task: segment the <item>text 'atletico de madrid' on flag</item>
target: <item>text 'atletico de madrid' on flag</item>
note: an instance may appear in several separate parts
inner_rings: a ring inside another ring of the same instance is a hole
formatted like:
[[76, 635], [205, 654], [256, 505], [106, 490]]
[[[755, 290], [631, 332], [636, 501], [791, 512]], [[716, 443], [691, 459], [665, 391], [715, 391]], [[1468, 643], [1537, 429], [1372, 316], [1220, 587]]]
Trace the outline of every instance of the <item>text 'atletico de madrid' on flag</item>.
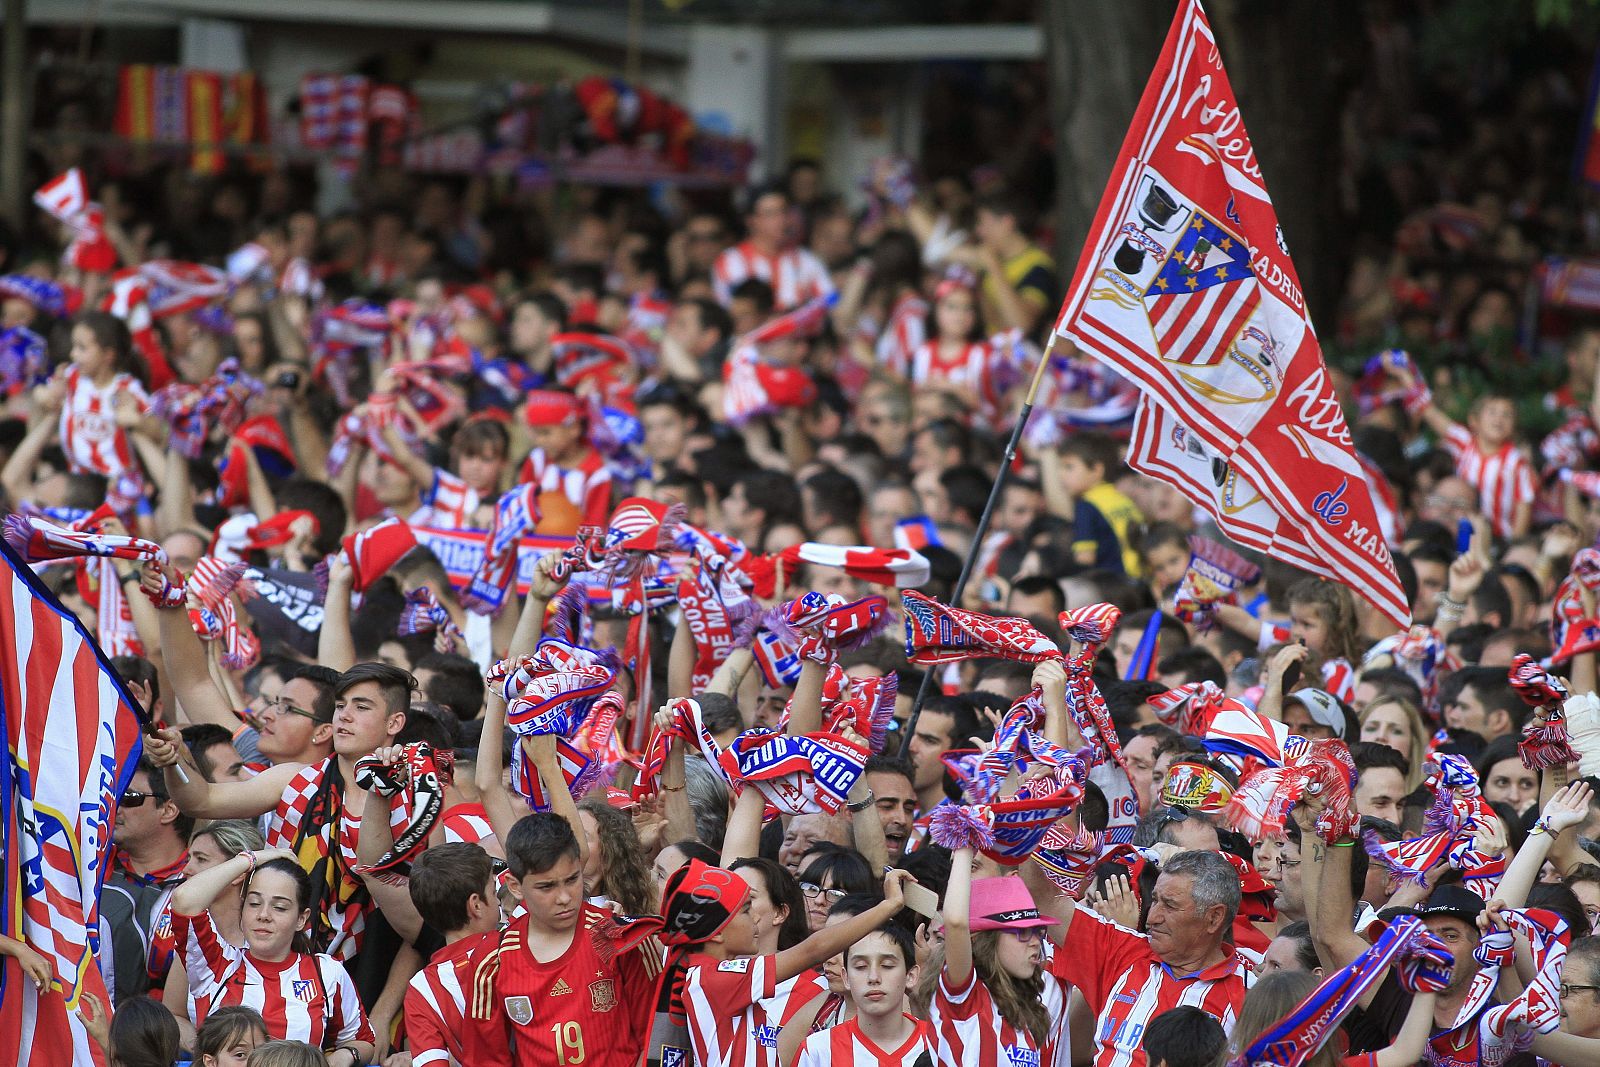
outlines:
[[1209, 24], [1197, 0], [1183, 0], [1122, 147], [1061, 311], [1056, 332], [1141, 387], [1129, 456], [1132, 467], [1180, 488], [1237, 542], [1348, 585], [1402, 629], [1409, 624], [1409, 605], [1396, 575], [1364, 469], [1359, 462], [1305, 306], [1300, 285]]

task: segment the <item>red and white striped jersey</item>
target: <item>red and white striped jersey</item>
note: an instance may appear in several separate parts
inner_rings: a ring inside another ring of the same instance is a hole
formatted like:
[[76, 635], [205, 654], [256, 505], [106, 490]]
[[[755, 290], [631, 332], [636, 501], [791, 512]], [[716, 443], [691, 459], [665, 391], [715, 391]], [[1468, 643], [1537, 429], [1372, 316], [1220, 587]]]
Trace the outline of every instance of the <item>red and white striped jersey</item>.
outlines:
[[819, 971], [808, 970], [775, 985], [773, 996], [761, 998], [758, 1004], [763, 1018], [758, 1030], [758, 1039], [770, 1062], [776, 1064], [778, 1034], [798, 1012], [820, 998], [826, 997], [828, 993], [827, 980]]
[[291, 953], [281, 962], [263, 961], [221, 939], [207, 912], [193, 917], [173, 914], [174, 933], [184, 945], [193, 1017], [197, 1028], [211, 1011], [222, 1006], [243, 1005], [256, 1009], [265, 1021], [268, 1038], [304, 1041], [322, 1049], [359, 1040], [373, 1042], [375, 1037], [362, 1009], [354, 984], [342, 965], [329, 956]]
[[533, 483], [538, 486], [541, 515], [538, 532], [549, 534], [571, 534], [580, 525], [595, 525], [605, 528], [611, 509], [611, 473], [598, 453], [590, 448], [575, 467], [561, 467], [551, 462], [542, 449], [535, 448], [522, 465], [519, 483]]
[[1195, 1006], [1220, 1021], [1226, 1033], [1231, 1033], [1242, 1001], [1253, 978], [1245, 959], [1234, 953], [1218, 964], [1197, 973], [1181, 976], [1172, 972], [1150, 947], [1146, 936], [1120, 926], [1086, 909], [1077, 909], [1066, 937], [1071, 950], [1057, 950], [1048, 967], [1057, 978], [1078, 988], [1097, 1017], [1095, 1067], [1145, 1067], [1147, 1060], [1141, 1044], [1146, 1025], [1157, 1015], [1179, 1006]]
[[492, 856], [504, 858], [503, 849], [493, 829], [483, 805], [478, 803], [461, 803], [446, 809], [441, 816], [441, 823], [446, 843], [461, 842], [480, 845]]
[[896, 300], [891, 310], [889, 321], [876, 341], [875, 352], [879, 364], [897, 375], [908, 376], [913, 356], [923, 344], [925, 339], [928, 305], [921, 297], [913, 293], [906, 293]]
[[1040, 1067], [1051, 1062], [1046, 1051], [1042, 1051], [1026, 1028], [1020, 1031], [1000, 1014], [989, 992], [974, 970], [962, 988], [951, 990], [946, 974], [941, 973], [930, 1007], [930, 1022], [933, 1029], [937, 1063], [941, 1065], [994, 1064], [1003, 1067]]
[[767, 283], [773, 288], [776, 311], [781, 312], [791, 310], [808, 301], [835, 291], [834, 283], [826, 268], [818, 258], [805, 248], [793, 247], [772, 256], [760, 252], [748, 241], [723, 250], [713, 266], [713, 288], [718, 301], [726, 306], [731, 302], [732, 290], [745, 280], [755, 278]]
[[422, 506], [406, 520], [412, 526], [445, 529], [474, 529], [472, 517], [482, 502], [480, 495], [458, 476], [444, 469], [435, 468], [433, 481], [420, 496]]
[[117, 374], [104, 388], [96, 388], [75, 365], [66, 370], [66, 395], [60, 418], [61, 446], [74, 473], [94, 473], [112, 477], [135, 466], [135, 456], [127, 432], [116, 423], [116, 398], [125, 393], [133, 397], [142, 413], [147, 410], [149, 398], [137, 379], [127, 374]]
[[462, 1052], [468, 989], [471, 983], [469, 965], [471, 952], [485, 940], [499, 935], [487, 933], [462, 939], [435, 952], [427, 966], [412, 977], [403, 1002], [403, 1012], [412, 1067], [427, 1067], [431, 1064], [445, 1064], [456, 1067], [464, 1062]]
[[684, 981], [683, 1001], [686, 1010], [692, 1050], [697, 1067], [775, 1067], [776, 1033], [764, 1034], [769, 1026], [758, 1002], [771, 998], [776, 994], [775, 956], [742, 957], [719, 961], [704, 955], [691, 957]]
[[944, 355], [937, 340], [929, 340], [922, 343], [913, 353], [909, 377], [914, 385], [926, 385], [944, 383], [972, 391], [986, 412], [998, 409], [999, 397], [994, 390], [995, 376], [992, 372], [995, 357], [993, 347], [986, 341], [971, 342], [952, 357]]
[[1323, 661], [1321, 671], [1323, 682], [1323, 689], [1347, 704], [1353, 701], [1357, 678], [1357, 672], [1350, 662], [1343, 658], [1334, 658]]
[[913, 1067], [921, 1056], [931, 1060], [934, 1052], [934, 1034], [931, 1024], [907, 1014], [902, 1017], [914, 1025], [905, 1043], [894, 1049], [883, 1049], [859, 1031], [858, 1020], [854, 1019], [811, 1035], [803, 1045], [796, 1067]]
[[527, 941], [528, 918], [520, 919], [474, 951], [468, 965], [470, 981], [462, 1062], [476, 1067], [498, 1065], [513, 1067], [635, 1067], [645, 1050], [654, 1009], [654, 991], [662, 960], [660, 944], [651, 937], [621, 951], [600, 943], [615, 922], [609, 911], [585, 903], [571, 943], [562, 956], [544, 963], [535, 959]]
[[1457, 475], [1480, 491], [1480, 508], [1489, 519], [1497, 536], [1508, 537], [1513, 535], [1516, 512], [1520, 504], [1532, 504], [1535, 496], [1535, 485], [1531, 465], [1525, 456], [1510, 441], [1491, 454], [1480, 450], [1471, 432], [1456, 424], [1444, 438], [1443, 445], [1456, 459]]

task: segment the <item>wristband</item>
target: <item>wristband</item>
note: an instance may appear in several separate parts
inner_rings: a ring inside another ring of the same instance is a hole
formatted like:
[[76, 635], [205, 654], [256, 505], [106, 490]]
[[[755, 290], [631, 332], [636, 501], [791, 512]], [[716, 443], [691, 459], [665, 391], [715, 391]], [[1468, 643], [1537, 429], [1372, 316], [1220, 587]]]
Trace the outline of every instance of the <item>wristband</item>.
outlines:
[[869, 787], [866, 798], [858, 802], [847, 803], [846, 807], [849, 812], [853, 814], [859, 813], [875, 803], [875, 795]]
[[238, 853], [236, 858], [245, 858], [248, 865], [248, 869], [247, 874], [253, 875], [257, 866], [257, 861], [254, 853], [248, 850], [243, 850]]
[[1355, 843], [1353, 840], [1347, 840], [1345, 841], [1339, 841], [1331, 843], [1330, 847], [1353, 847]]
[[1540, 818], [1528, 832], [1527, 836], [1541, 835], [1550, 833], [1551, 829], [1546, 820]]

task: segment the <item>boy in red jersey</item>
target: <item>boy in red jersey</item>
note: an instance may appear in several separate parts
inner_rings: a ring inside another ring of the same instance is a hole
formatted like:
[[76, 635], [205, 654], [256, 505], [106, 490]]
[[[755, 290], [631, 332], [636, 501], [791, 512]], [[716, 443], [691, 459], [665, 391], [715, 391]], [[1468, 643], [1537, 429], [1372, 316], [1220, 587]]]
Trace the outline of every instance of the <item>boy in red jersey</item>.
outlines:
[[668, 878], [663, 895], [661, 940], [670, 946], [657, 1004], [657, 1030], [652, 1035], [651, 1061], [666, 1067], [686, 1067], [691, 1061], [680, 1044], [674, 1043], [672, 1031], [686, 1026], [693, 1063], [701, 1067], [778, 1067], [780, 1060], [776, 1028], [763, 1024], [758, 1001], [773, 996], [776, 985], [809, 968], [816, 968], [889, 920], [904, 907], [903, 886], [909, 874], [891, 869], [884, 881], [885, 899], [867, 912], [818, 931], [799, 944], [772, 955], [757, 956], [749, 886], [738, 874], [694, 860]]
[[427, 848], [412, 865], [408, 890], [421, 918], [432, 928], [441, 931], [447, 943], [411, 981], [404, 999], [404, 1013], [412, 1067], [446, 1064], [456, 1067], [463, 1063], [462, 1037], [471, 976], [468, 969], [473, 951], [494, 938], [501, 918], [492, 859], [476, 844], [448, 843]]
[[890, 922], [862, 938], [845, 952], [845, 980], [858, 1014], [854, 1018], [808, 1037], [801, 1052], [797, 1067], [895, 1067], [933, 1062], [932, 1026], [905, 1012], [907, 990], [917, 982], [914, 941], [906, 929]]
[[496, 938], [487, 938], [470, 953], [468, 1007], [463, 1043], [462, 1063], [511, 1067], [634, 1067], [642, 1053], [650, 1020], [651, 992], [660, 969], [660, 947], [651, 937], [660, 927], [659, 920], [622, 918], [585, 902], [580, 845], [567, 820], [553, 813], [535, 813], [518, 820], [504, 843], [512, 874], [517, 878], [526, 912]]

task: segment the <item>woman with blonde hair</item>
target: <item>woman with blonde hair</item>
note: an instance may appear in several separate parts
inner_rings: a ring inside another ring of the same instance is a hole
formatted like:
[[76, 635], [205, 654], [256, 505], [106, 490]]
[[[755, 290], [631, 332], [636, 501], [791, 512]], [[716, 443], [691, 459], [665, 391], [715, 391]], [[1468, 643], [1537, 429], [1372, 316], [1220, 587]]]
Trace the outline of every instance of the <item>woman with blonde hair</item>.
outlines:
[[1406, 757], [1409, 766], [1406, 777], [1406, 789], [1412, 792], [1422, 784], [1423, 768], [1430, 739], [1430, 734], [1417, 707], [1401, 696], [1384, 694], [1373, 700], [1360, 715], [1361, 728], [1359, 740], [1379, 743], [1391, 748]]

